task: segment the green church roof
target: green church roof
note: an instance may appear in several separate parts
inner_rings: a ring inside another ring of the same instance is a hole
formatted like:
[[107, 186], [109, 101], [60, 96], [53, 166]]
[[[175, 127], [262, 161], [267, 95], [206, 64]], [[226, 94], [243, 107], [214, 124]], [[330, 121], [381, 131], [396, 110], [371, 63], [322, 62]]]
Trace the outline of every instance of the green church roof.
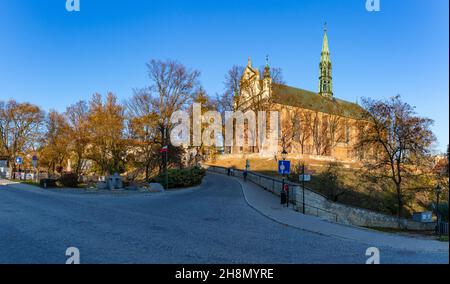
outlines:
[[284, 85], [273, 84], [272, 91], [272, 97], [274, 103], [307, 109], [314, 111], [356, 119], [363, 119], [364, 109], [356, 103], [352, 103], [344, 100], [333, 98], [327, 98], [313, 92]]

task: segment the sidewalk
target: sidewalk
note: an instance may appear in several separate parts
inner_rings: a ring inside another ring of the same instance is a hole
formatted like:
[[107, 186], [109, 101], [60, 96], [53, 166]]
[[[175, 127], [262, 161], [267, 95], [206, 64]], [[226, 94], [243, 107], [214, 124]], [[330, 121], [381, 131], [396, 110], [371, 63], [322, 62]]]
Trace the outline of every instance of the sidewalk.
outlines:
[[239, 178], [233, 178], [240, 183], [247, 203], [258, 212], [267, 217], [279, 223], [307, 231], [333, 237], [352, 240], [367, 244], [367, 245], [377, 247], [389, 247], [402, 250], [432, 252], [449, 252], [449, 243], [431, 240], [412, 238], [368, 229], [329, 222], [316, 217], [302, 214], [294, 210], [291, 204], [288, 208], [281, 205], [279, 197], [248, 181], [246, 182]]

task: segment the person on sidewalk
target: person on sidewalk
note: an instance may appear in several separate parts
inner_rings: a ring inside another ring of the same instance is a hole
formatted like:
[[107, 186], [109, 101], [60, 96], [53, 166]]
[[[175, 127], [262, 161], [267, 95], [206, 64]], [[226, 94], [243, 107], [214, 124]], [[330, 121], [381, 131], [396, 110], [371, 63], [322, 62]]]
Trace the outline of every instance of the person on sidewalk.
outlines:
[[246, 182], [247, 177], [248, 173], [247, 170], [244, 170], [243, 175], [244, 182]]

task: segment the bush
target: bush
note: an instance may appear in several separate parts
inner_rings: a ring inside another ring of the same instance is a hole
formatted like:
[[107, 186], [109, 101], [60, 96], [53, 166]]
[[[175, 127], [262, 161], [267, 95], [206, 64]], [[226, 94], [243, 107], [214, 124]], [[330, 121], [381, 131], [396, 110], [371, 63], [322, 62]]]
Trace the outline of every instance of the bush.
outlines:
[[58, 181], [61, 185], [61, 186], [65, 187], [74, 188], [78, 187], [78, 175], [74, 173], [66, 173], [62, 174]]
[[346, 193], [342, 183], [339, 171], [339, 164], [331, 161], [328, 165], [325, 171], [324, 171], [318, 175], [318, 179], [319, 179], [327, 196], [332, 200], [337, 203], [339, 197]]
[[[193, 167], [184, 169], [168, 169], [168, 182], [169, 188], [181, 188], [195, 186], [201, 184], [202, 180], [205, 175], [205, 170], [197, 166]], [[156, 182], [161, 184], [161, 185], [165, 186], [166, 180], [165, 181], [166, 176], [164, 172], [153, 179], [152, 182]]]
[[41, 179], [40, 182], [40, 186], [43, 188], [55, 187], [57, 186], [56, 183], [57, 180], [53, 179]]
[[448, 222], [449, 218], [449, 208], [448, 203], [444, 202], [439, 204], [439, 212], [443, 222]]

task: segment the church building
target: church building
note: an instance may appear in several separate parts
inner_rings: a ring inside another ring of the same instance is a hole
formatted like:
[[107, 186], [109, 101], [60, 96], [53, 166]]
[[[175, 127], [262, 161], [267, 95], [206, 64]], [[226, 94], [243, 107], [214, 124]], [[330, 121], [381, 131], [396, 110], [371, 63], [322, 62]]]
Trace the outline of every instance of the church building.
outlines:
[[[251, 109], [256, 112], [262, 110], [271, 111], [278, 110], [280, 115], [279, 129], [280, 139], [278, 149], [279, 154], [284, 148], [289, 154], [300, 155], [307, 155], [316, 157], [326, 157], [332, 160], [342, 160], [346, 161], [358, 159], [359, 154], [354, 151], [354, 145], [358, 136], [358, 132], [365, 123], [363, 116], [364, 111], [358, 104], [339, 99], [335, 95], [333, 91], [332, 62], [330, 54], [327, 30], [325, 27], [319, 66], [318, 87], [317, 92], [289, 86], [272, 78], [271, 70], [266, 58], [266, 64], [261, 73], [257, 68], [253, 67], [250, 58], [241, 78], [239, 93], [235, 93], [234, 104], [234, 110], [244, 111]], [[245, 146], [232, 148], [231, 153], [258, 153], [261, 149], [254, 147]]]

